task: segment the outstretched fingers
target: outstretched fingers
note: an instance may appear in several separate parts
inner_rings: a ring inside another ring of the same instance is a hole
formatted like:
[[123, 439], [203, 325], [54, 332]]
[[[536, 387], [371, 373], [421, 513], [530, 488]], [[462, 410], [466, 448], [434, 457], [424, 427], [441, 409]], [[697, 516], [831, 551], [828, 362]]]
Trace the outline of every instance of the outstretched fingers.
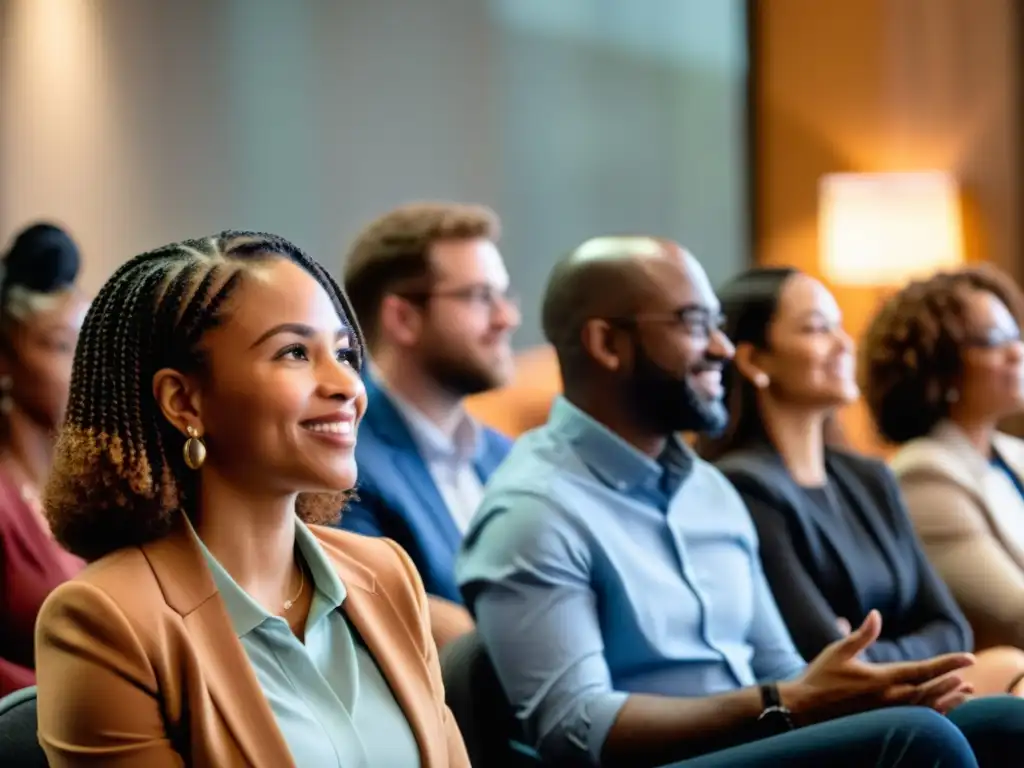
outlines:
[[969, 653], [953, 653], [934, 657], [923, 661], [903, 662], [883, 665], [886, 669], [885, 673], [892, 685], [905, 684], [915, 686], [919, 686], [956, 670], [971, 666], [975, 663], [975, 657]]

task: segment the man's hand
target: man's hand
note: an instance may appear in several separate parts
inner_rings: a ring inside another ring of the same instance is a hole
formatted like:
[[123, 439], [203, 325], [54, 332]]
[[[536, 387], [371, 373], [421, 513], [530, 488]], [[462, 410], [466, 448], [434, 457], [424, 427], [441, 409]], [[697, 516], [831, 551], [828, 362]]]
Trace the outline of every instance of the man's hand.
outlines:
[[903, 705], [924, 705], [945, 713], [962, 702], [971, 694], [971, 689], [955, 671], [974, 664], [973, 655], [966, 653], [947, 654], [922, 661], [874, 664], [858, 658], [879, 636], [881, 629], [881, 617], [877, 611], [871, 611], [861, 626], [842, 639], [831, 644], [810, 663], [802, 676], [796, 680], [779, 684], [783, 701], [799, 724], [808, 724], [881, 707]]

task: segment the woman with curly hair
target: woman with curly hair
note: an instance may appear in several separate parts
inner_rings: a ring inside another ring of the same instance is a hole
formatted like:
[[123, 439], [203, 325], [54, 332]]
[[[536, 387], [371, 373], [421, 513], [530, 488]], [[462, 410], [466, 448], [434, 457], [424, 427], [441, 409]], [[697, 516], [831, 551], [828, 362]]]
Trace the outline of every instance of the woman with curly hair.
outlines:
[[997, 431], [999, 421], [1024, 409], [1024, 350], [1019, 327], [1024, 313], [1024, 298], [1008, 276], [988, 265], [940, 274], [908, 285], [890, 300], [870, 325], [862, 348], [861, 374], [864, 397], [883, 438], [902, 446], [891, 461], [912, 517], [930, 559], [952, 591], [973, 626], [978, 647], [1024, 643], [1024, 441]]
[[83, 562], [62, 549], [54, 540], [43, 514], [40, 492], [50, 469], [54, 435], [66, 407], [73, 351], [88, 303], [76, 286], [80, 263], [78, 247], [62, 229], [42, 222], [22, 230], [0, 264], [0, 697], [35, 683], [33, 637], [37, 614], [50, 591], [80, 571]]
[[39, 737], [51, 766], [105, 765], [328, 766], [469, 766], [464, 747], [444, 699], [424, 592], [412, 564], [396, 545], [320, 526], [334, 519], [357, 475], [353, 448], [366, 400], [360, 375], [362, 342], [345, 295], [324, 269], [293, 245], [273, 235], [228, 232], [211, 238], [181, 242], [135, 257], [115, 272], [89, 309], [75, 355], [70, 400], [44, 502], [56, 539], [91, 564], [80, 576], [56, 589], [41, 609], [36, 632]]

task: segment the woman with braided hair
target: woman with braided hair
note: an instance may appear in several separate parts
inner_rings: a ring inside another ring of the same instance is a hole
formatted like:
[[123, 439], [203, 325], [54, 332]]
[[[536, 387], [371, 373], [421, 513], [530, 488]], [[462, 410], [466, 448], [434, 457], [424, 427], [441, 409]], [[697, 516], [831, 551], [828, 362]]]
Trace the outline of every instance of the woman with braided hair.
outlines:
[[890, 300], [869, 327], [862, 349], [861, 378], [865, 400], [883, 437], [902, 447], [891, 460], [911, 515], [933, 565], [945, 580], [973, 626], [978, 648], [1007, 644], [1024, 648], [1024, 441], [998, 431], [998, 422], [1024, 409], [1024, 350], [1019, 328], [1024, 314], [1024, 298], [1008, 276], [987, 265], [941, 274], [908, 285]]
[[34, 684], [33, 630], [38, 612], [49, 591], [81, 570], [82, 562], [62, 549], [52, 538], [40, 504], [41, 488], [50, 469], [54, 435], [66, 406], [72, 356], [87, 302], [75, 286], [80, 264], [78, 248], [65, 232], [50, 224], [36, 224], [21, 231], [0, 264], [0, 505], [0, 696]]
[[80, 576], [54, 591], [41, 610], [36, 631], [39, 737], [51, 765], [240, 766], [468, 766], [464, 746], [444, 699], [423, 589], [407, 556], [394, 544], [321, 526], [334, 518], [357, 479], [353, 446], [366, 401], [361, 377], [362, 341], [345, 295], [325, 270], [291, 243], [271, 235], [231, 232], [180, 243], [137, 256], [116, 271], [97, 296], [85, 320], [74, 361], [70, 402], [44, 501], [54, 534], [69, 550], [93, 562]]

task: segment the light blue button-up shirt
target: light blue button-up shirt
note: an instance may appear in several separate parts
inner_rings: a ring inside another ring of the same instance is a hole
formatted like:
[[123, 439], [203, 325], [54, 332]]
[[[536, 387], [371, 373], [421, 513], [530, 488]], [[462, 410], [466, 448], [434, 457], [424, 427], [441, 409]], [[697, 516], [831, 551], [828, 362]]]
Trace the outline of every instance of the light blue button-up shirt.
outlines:
[[346, 595], [345, 587], [314, 536], [304, 524], [296, 518], [296, 544], [313, 580], [304, 587], [315, 589], [305, 628], [305, 644], [298, 639], [282, 617], [272, 615], [245, 593], [200, 541], [202, 550], [234, 627], [297, 766], [387, 768], [419, 768], [419, 749], [406, 718], [370, 653], [363, 645], [340, 609]]
[[465, 533], [482, 499], [484, 485], [476, 469], [475, 461], [482, 444], [479, 425], [467, 413], [463, 413], [452, 435], [448, 436], [416, 408], [382, 384], [396, 409], [404, 420], [416, 446], [454, 522], [461, 533]]
[[506, 461], [492, 477], [457, 564], [457, 578], [504, 687], [531, 742], [546, 759], [576, 763], [582, 756], [597, 765], [607, 734], [629, 693], [699, 696], [729, 691], [763, 680], [788, 679], [806, 666], [784, 626], [761, 568], [755, 530], [742, 500], [724, 477], [680, 442], [671, 442], [661, 463], [643, 455], [564, 399], [558, 399], [546, 425], [518, 439]]

